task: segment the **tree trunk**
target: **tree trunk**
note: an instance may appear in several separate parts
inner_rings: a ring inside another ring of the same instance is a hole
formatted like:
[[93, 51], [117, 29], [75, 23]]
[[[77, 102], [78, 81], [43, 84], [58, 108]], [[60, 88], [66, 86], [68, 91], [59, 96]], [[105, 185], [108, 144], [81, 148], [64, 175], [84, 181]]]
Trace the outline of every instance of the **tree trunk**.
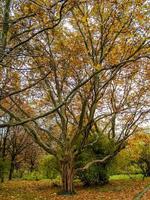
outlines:
[[150, 177], [150, 161], [148, 160], [145, 161], [146, 165], [145, 176], [148, 177]]
[[1, 178], [1, 183], [5, 182], [4, 181], [4, 173], [2, 173]]
[[10, 168], [9, 173], [9, 180], [12, 180], [12, 177], [14, 169], [14, 161], [12, 159]]
[[61, 162], [61, 171], [62, 175], [61, 173], [62, 181], [62, 194], [67, 194], [69, 195], [74, 194], [73, 177], [74, 179], [74, 167], [73, 160], [68, 158], [64, 159]]
[[150, 177], [150, 166], [149, 166], [146, 171], [146, 176], [149, 177]]
[[0, 182], [3, 183], [4, 181], [4, 174], [3, 169], [0, 169]]
[[[3, 140], [2, 154], [2, 161], [5, 162], [6, 152], [7, 136], [8, 136], [9, 128], [7, 128], [7, 131], [5, 136]], [[5, 170], [4, 169], [6, 167], [3, 167], [3, 168], [1, 171], [1, 183], [5, 182], [4, 181], [4, 176]]]

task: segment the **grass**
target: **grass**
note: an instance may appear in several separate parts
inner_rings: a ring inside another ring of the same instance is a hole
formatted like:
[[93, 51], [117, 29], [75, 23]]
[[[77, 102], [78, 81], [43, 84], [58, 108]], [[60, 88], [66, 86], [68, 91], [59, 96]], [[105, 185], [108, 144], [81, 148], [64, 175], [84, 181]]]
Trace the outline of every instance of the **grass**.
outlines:
[[[119, 174], [119, 176], [115, 176], [111, 177], [110, 183], [104, 186], [99, 187], [85, 188], [80, 185], [76, 185], [76, 190], [77, 194], [74, 195], [70, 197], [71, 196], [65, 196], [57, 195], [57, 193], [61, 189], [57, 187], [52, 187], [51, 182], [48, 180], [33, 181], [25, 180], [18, 180], [8, 181], [3, 184], [0, 185], [0, 200], [110, 200], [131, 200], [150, 183], [150, 178], [147, 178], [143, 181], [137, 177], [133, 180], [131, 179], [127, 179], [125, 175], [120, 176]], [[141, 200], [150, 200], [150, 193], [149, 190], [144, 196]], [[112, 178], [116, 178], [114, 179], [112, 181]], [[121, 179], [125, 178], [125, 180]]]
[[124, 180], [137, 179], [135, 180], [139, 179], [143, 179], [143, 175], [141, 174], [133, 174], [129, 176], [130, 175], [123, 174], [119, 174], [121, 175], [114, 175], [110, 176], [110, 180]]

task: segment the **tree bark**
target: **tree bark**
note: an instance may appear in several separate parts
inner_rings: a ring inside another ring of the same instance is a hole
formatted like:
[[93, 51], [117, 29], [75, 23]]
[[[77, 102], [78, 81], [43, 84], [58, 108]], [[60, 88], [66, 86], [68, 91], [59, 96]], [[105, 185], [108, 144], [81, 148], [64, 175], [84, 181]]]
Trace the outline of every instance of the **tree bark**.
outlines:
[[14, 159], [13, 161], [12, 159], [10, 168], [9, 173], [9, 180], [12, 180], [12, 177], [14, 169]]
[[74, 169], [73, 159], [68, 157], [68, 158], [62, 160], [61, 163], [61, 170], [62, 186], [62, 194], [67, 194], [65, 195], [69, 194], [68, 195], [74, 194], [74, 187], [73, 183], [74, 173], [75, 170]]
[[150, 177], [150, 164], [149, 164], [146, 171], [146, 176], [149, 177]]
[[4, 181], [4, 172], [2, 172], [1, 175], [1, 183], [5, 182]]

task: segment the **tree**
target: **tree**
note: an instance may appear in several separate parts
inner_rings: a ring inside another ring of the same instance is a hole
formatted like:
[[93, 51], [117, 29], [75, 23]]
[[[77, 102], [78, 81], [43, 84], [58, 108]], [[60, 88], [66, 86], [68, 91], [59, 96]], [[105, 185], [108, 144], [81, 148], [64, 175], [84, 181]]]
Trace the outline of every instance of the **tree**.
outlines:
[[143, 147], [142, 152], [137, 162], [137, 164], [141, 169], [143, 173], [143, 174], [145, 177], [149, 177], [150, 175], [150, 146], [149, 144], [145, 144]]
[[[149, 145], [150, 141], [150, 137], [148, 133], [140, 132], [133, 137], [129, 143], [128, 151], [129, 151], [131, 156], [130, 159], [130, 164], [132, 165], [136, 165], [141, 171], [144, 176], [145, 177], [150, 176], [150, 163], [149, 159], [150, 155], [150, 147]], [[131, 147], [132, 144], [132, 149]], [[133, 143], [134, 141], [134, 145]]]
[[31, 172], [34, 172], [32, 171], [37, 170], [39, 164], [39, 160], [42, 155], [43, 157], [43, 153], [41, 148], [38, 148], [40, 147], [36, 144], [32, 142], [31, 138], [30, 137], [31, 142], [30, 140], [31, 143], [25, 150], [23, 153], [22, 158], [23, 156], [23, 162], [27, 169]]
[[141, 129], [138, 131], [128, 139], [126, 147], [118, 154], [112, 163], [112, 171], [115, 173], [121, 173], [128, 174], [130, 177], [130, 174], [135, 174], [140, 173], [138, 174], [143, 174], [143, 178], [147, 176], [149, 176], [149, 146], [150, 138], [149, 133], [145, 133], [147, 132], [143, 129]]
[[[92, 164], [99, 163], [104, 163], [113, 157], [124, 147], [126, 139], [134, 133], [138, 126], [144, 119], [149, 110], [148, 106], [143, 105], [147, 96], [147, 87], [143, 80], [146, 76], [140, 77], [141, 72], [145, 75], [147, 72], [146, 67], [149, 59], [148, 52], [147, 18], [146, 14], [147, 10], [147, 2], [131, 1], [108, 2], [104, 0], [100, 1], [94, 0], [92, 1], [63, 1], [59, 2], [58, 10], [60, 11], [65, 6], [63, 18], [59, 24], [51, 29], [48, 25], [55, 21], [51, 16], [51, 11], [53, 17], [57, 17], [57, 8], [53, 9], [52, 5], [49, 12], [44, 5], [40, 8], [31, 3], [30, 5], [26, 4], [19, 6], [19, 13], [24, 13], [24, 11], [35, 9], [37, 14], [31, 17], [31, 20], [26, 20], [25, 15], [13, 28], [9, 30], [9, 36], [13, 41], [10, 46], [9, 57], [11, 52], [15, 52], [14, 60], [4, 56], [2, 63], [6, 62], [8, 66], [7, 76], [1, 73], [4, 80], [3, 89], [3, 93], [0, 108], [3, 114], [8, 113], [14, 120], [10, 123], [1, 123], [0, 128], [21, 125], [32, 138], [38, 144], [46, 151], [56, 157], [61, 172], [62, 182], [62, 188], [65, 193], [74, 193], [73, 179], [76, 171], [88, 169]], [[92, 160], [80, 169], [76, 169], [76, 161], [88, 142], [88, 137], [94, 133], [105, 132], [109, 138], [115, 140], [115, 149], [108, 155], [101, 159]], [[41, 8], [43, 14], [39, 18]], [[9, 83], [6, 87], [6, 79]], [[129, 77], [131, 80], [128, 84]], [[37, 28], [35, 25], [36, 20]]]
[[30, 140], [28, 135], [23, 131], [21, 127], [12, 127], [11, 129], [10, 127], [10, 132], [8, 138], [8, 149], [7, 147], [8, 156], [10, 160], [9, 180], [13, 179], [12, 178], [15, 167], [24, 159], [23, 156], [24, 151], [29, 148], [32, 144], [32, 141]]
[[[7, 153], [8, 145], [7, 140], [8, 142], [9, 128], [10, 127], [8, 127], [0, 129], [0, 164], [1, 162], [0, 166], [1, 164], [0, 170], [0, 174], [1, 182], [4, 182], [4, 176], [6, 172], [9, 165], [7, 158]], [[4, 116], [2, 117], [3, 121], [8, 122], [10, 120], [8, 116]]]

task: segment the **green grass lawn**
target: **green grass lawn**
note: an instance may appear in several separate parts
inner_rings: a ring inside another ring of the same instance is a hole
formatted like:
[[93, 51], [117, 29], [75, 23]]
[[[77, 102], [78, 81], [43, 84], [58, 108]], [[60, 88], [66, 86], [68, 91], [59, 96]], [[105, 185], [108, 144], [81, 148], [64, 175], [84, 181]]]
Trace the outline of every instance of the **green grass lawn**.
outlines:
[[119, 174], [121, 175], [114, 175], [110, 176], [110, 179], [108, 180], [127, 180], [134, 179], [138, 180], [139, 179], [143, 179], [143, 175], [141, 174], [133, 174], [129, 176], [130, 175], [123, 174]]

